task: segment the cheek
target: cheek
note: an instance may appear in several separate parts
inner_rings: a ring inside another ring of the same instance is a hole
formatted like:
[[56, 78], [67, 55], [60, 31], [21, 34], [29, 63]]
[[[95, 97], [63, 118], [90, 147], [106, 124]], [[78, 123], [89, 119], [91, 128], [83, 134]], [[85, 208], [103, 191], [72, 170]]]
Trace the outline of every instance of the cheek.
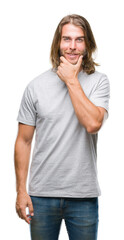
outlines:
[[68, 47], [68, 43], [60, 43], [60, 49], [62, 50], [66, 50]]
[[83, 52], [86, 47], [84, 43], [83, 45], [79, 45], [77, 46], [78, 50], [82, 52], [82, 50]]

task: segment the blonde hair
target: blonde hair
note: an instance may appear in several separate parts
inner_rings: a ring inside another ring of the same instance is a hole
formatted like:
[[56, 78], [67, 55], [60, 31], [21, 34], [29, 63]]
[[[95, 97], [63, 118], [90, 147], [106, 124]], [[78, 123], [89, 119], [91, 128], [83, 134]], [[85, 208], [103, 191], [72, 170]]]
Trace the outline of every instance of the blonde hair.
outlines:
[[76, 26], [81, 27], [84, 33], [85, 39], [86, 49], [86, 53], [83, 59], [82, 63], [83, 71], [89, 74], [93, 73], [95, 70], [95, 66], [101, 66], [97, 63], [95, 63], [92, 57], [92, 53], [93, 53], [96, 51], [97, 47], [90, 25], [86, 19], [80, 15], [72, 14], [73, 15], [68, 15], [63, 18], [58, 25], [55, 32], [52, 43], [51, 47], [50, 56], [50, 60], [52, 64], [53, 70], [55, 70], [55, 72], [60, 64], [60, 43], [61, 39], [62, 27], [66, 24], [70, 23]]

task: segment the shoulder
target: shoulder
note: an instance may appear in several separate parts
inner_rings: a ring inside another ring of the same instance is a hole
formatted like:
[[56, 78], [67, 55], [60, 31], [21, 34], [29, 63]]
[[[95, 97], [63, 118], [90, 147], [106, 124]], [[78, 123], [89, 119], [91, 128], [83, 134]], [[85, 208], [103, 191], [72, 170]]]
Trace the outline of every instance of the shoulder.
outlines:
[[93, 73], [88, 75], [87, 73], [86, 76], [87, 74], [87, 78], [91, 78], [95, 80], [100, 80], [102, 78], [108, 78], [106, 74], [98, 71], [96, 71]]
[[88, 82], [92, 82], [93, 86], [95, 83], [95, 85], [99, 84], [103, 82], [105, 82], [109, 84], [109, 79], [107, 75], [108, 74], [102, 73], [104, 72], [95, 71], [95, 72], [89, 75], [87, 74], [85, 74], [86, 78], [90, 81]]
[[30, 89], [35, 88], [39, 86], [39, 84], [44, 84], [48, 78], [49, 79], [51, 76], [55, 74], [52, 70], [52, 68], [51, 68], [46, 71], [37, 76], [30, 81], [27, 85], [28, 88]]
[[107, 74], [101, 72], [95, 71], [94, 74], [94, 78], [96, 78], [97, 84], [100, 85], [110, 85], [110, 82], [108, 77]]

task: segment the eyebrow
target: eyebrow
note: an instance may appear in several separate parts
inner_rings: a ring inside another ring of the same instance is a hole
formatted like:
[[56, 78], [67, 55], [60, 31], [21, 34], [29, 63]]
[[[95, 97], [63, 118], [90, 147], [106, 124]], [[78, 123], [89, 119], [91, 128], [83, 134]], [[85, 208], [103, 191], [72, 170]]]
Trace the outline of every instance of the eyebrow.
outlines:
[[[69, 36], [62, 36], [62, 38], [72, 38]], [[80, 36], [75, 39], [80, 38], [85, 38], [85, 36]]]

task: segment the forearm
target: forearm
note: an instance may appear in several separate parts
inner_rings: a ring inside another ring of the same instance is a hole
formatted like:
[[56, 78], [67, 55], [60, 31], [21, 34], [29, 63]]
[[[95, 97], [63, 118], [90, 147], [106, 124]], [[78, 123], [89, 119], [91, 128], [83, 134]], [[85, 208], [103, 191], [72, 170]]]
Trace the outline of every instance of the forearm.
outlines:
[[101, 114], [98, 108], [88, 99], [83, 90], [78, 79], [76, 79], [70, 83], [68, 81], [67, 84], [66, 84], [68, 88], [69, 94], [71, 98], [72, 103], [76, 114], [79, 121], [86, 129], [89, 132], [97, 131], [101, 126], [102, 124]]
[[28, 172], [29, 160], [30, 158], [31, 144], [27, 144], [21, 139], [17, 139], [15, 144], [14, 159], [15, 166], [16, 180], [16, 190], [17, 192], [22, 191], [22, 192], [26, 191], [26, 181]]

